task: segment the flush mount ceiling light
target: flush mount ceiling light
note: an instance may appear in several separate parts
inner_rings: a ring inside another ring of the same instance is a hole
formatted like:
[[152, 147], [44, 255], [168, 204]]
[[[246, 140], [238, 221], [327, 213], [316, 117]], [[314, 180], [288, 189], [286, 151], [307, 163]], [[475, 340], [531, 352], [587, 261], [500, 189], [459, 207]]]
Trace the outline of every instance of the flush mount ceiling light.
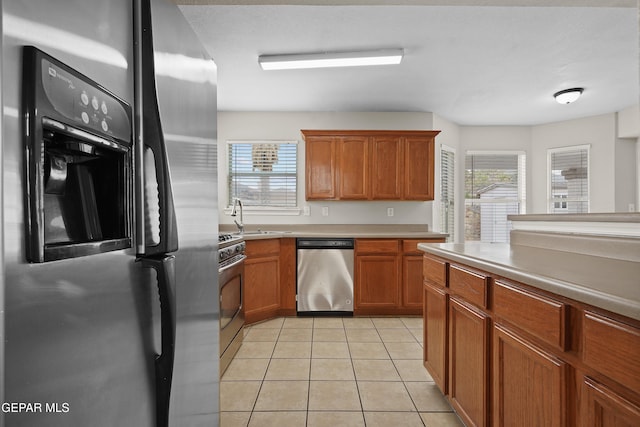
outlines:
[[575, 101], [580, 97], [584, 90], [583, 88], [571, 88], [573, 89], [568, 89], [557, 92], [553, 95], [556, 100], [559, 104], [567, 104], [571, 103]]
[[277, 70], [332, 67], [364, 66], [373, 65], [391, 65], [400, 63], [404, 53], [403, 49], [385, 49], [379, 50], [352, 52], [319, 53], [309, 54], [264, 55], [259, 56], [258, 61], [263, 70]]

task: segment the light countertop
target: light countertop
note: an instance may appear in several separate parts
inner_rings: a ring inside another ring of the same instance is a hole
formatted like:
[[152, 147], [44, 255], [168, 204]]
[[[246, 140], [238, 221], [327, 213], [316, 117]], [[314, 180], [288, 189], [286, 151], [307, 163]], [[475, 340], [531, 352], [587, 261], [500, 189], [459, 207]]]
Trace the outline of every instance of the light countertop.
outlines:
[[437, 256], [526, 284], [634, 319], [640, 320], [640, 262], [627, 259], [617, 259], [580, 253], [525, 246], [512, 246], [506, 243], [493, 244], [489, 243], [472, 242], [463, 244], [419, 244], [418, 249]]
[[[324, 224], [302, 225], [245, 225], [245, 232], [243, 236], [246, 240], [252, 240], [276, 238], [322, 237], [357, 238], [384, 238], [407, 239], [433, 239], [446, 238], [447, 234], [433, 232], [429, 231], [426, 225], [414, 225], [374, 224], [370, 225], [352, 224]], [[238, 230], [235, 225], [220, 225], [220, 231], [234, 233]]]

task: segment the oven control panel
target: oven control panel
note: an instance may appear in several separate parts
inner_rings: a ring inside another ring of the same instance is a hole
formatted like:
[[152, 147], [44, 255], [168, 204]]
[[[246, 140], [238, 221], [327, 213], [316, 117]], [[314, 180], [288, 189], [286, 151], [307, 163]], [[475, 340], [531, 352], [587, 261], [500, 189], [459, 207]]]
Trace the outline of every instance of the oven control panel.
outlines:
[[218, 250], [218, 256], [219, 264], [221, 268], [228, 265], [232, 264], [237, 261], [245, 258], [245, 251], [246, 245], [244, 241], [239, 242], [231, 245]]

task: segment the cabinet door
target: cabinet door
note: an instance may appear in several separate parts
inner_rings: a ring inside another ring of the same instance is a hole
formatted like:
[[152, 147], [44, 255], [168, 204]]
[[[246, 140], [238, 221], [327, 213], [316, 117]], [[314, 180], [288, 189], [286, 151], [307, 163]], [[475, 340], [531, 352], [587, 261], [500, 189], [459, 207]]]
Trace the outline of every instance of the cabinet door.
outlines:
[[335, 153], [335, 138], [331, 137], [307, 137], [305, 140], [306, 163], [305, 167], [306, 175], [306, 180], [305, 184], [307, 200], [318, 199], [336, 199], [335, 178], [336, 174]]
[[402, 292], [403, 296], [402, 303], [404, 308], [414, 308], [418, 309], [422, 308], [423, 300], [423, 257], [419, 255], [403, 255], [403, 271]]
[[372, 186], [372, 198], [375, 200], [396, 200], [402, 198], [403, 178], [403, 172], [402, 139], [399, 137], [372, 137], [372, 174], [371, 178]]
[[337, 139], [338, 179], [338, 185], [339, 191], [338, 198], [351, 200], [358, 199], [365, 199], [369, 198], [369, 149], [368, 138], [364, 137], [346, 137]]
[[249, 258], [245, 261], [244, 288], [244, 303], [246, 323], [253, 323], [276, 315], [280, 307], [280, 298], [281, 300], [279, 279], [280, 275], [280, 262], [279, 255], [274, 255], [265, 257]]
[[566, 363], [500, 325], [494, 327], [494, 347], [493, 359], [494, 363], [493, 382], [493, 426], [540, 426], [557, 427], [566, 425], [567, 408], [566, 403]]
[[581, 415], [583, 420], [580, 425], [586, 427], [635, 427], [640, 425], [640, 406], [628, 400], [596, 381], [586, 376], [583, 380], [581, 389], [582, 397], [580, 400], [582, 407]]
[[423, 327], [424, 359], [424, 365], [431, 375], [437, 385], [444, 394], [448, 393], [447, 384], [447, 329], [448, 325], [447, 304], [448, 296], [441, 289], [425, 284], [424, 287], [424, 302], [423, 315], [424, 323]]
[[[449, 314], [450, 340], [449, 345], [449, 392], [451, 404], [467, 426], [486, 426], [488, 410], [487, 388], [488, 376], [488, 331], [489, 319], [487, 315], [472, 308], [462, 301], [452, 297], [450, 301]], [[517, 423], [511, 425], [522, 425]]]
[[362, 256], [356, 256], [356, 270], [355, 274], [356, 282], [355, 290], [356, 308], [397, 308], [400, 304], [399, 277], [399, 257], [396, 255], [366, 255]]
[[404, 149], [404, 200], [434, 200], [434, 147], [435, 143], [434, 138], [414, 137], [405, 138]]

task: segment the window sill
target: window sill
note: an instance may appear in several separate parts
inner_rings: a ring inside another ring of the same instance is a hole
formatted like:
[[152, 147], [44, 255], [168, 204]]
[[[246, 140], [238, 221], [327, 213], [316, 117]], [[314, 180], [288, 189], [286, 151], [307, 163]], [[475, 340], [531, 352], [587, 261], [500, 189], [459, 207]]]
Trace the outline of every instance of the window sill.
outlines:
[[[299, 216], [301, 212], [301, 208], [288, 208], [266, 207], [249, 206], [245, 206], [243, 209], [243, 215], [250, 216]], [[232, 207], [228, 207], [223, 210], [224, 214], [229, 216], [232, 211]]]

